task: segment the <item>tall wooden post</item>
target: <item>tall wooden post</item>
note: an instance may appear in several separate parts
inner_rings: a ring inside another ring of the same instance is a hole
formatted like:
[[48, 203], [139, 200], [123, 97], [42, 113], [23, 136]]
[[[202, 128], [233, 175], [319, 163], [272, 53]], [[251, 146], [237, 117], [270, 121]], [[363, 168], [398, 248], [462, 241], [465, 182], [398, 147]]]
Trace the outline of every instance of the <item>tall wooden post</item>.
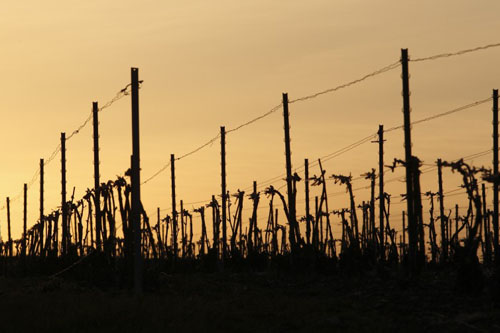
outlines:
[[444, 200], [443, 191], [442, 168], [442, 159], [437, 159], [438, 173], [439, 197], [439, 202], [441, 229], [441, 244], [442, 250], [441, 248], [442, 257], [441, 259], [444, 263], [447, 259], [448, 255], [448, 236], [447, 238], [448, 232], [449, 224], [446, 217], [444, 213]]
[[93, 118], [93, 140], [94, 162], [94, 181], [95, 203], [95, 215], [96, 237], [96, 246], [98, 251], [102, 251], [101, 242], [101, 232], [102, 222], [100, 204], [100, 198], [101, 194], [100, 185], [100, 176], [99, 145], [99, 125], [98, 114], [99, 110], [98, 106], [98, 102], [92, 102], [93, 112], [92, 110]]
[[385, 229], [384, 224], [384, 209], [385, 205], [384, 188], [384, 138], [383, 133], [384, 135], [384, 130], [383, 125], [379, 125], [378, 135], [379, 153], [379, 223], [380, 233], [381, 255], [381, 259], [385, 261], [385, 238], [384, 233]]
[[222, 251], [222, 262], [226, 258], [227, 252], [227, 241], [226, 234], [227, 230], [226, 223], [227, 218], [226, 217], [226, 203], [227, 199], [226, 186], [226, 160], [225, 137], [226, 133], [225, 131], [225, 127], [221, 126], [220, 130], [221, 140], [221, 186], [222, 208]]
[[62, 254], [63, 256], [67, 254], [68, 246], [67, 248], [68, 242], [68, 238], [67, 231], [68, 233], [67, 218], [66, 192], [66, 152], [65, 141], [66, 143], [65, 133], [61, 133], [61, 198], [62, 220]]
[[171, 168], [171, 188], [172, 210], [172, 238], [174, 250], [174, 260], [176, 259], [178, 254], [177, 231], [178, 230], [177, 223], [176, 201], [175, 176], [175, 158], [174, 154], [171, 154], [170, 164]]
[[493, 172], [494, 176], [493, 191], [493, 218], [494, 240], [494, 245], [495, 261], [500, 263], [499, 240], [499, 194], [498, 196], [499, 184], [498, 178], [499, 174], [499, 163], [498, 148], [499, 150], [498, 141], [498, 90], [494, 88], [493, 93]]
[[7, 214], [8, 232], [8, 253], [9, 257], [12, 257], [13, 253], [13, 247], [11, 235], [11, 227], [10, 208], [10, 199], [8, 196], [6, 200], [7, 206]]
[[25, 183], [23, 187], [23, 234], [21, 242], [21, 256], [24, 258], [26, 255], [26, 248], [27, 228], [27, 184]]
[[132, 220], [134, 239], [134, 291], [136, 295], [142, 295], [142, 266], [141, 243], [141, 204], [140, 181], [140, 153], [139, 118], [139, 72], [138, 68], [131, 68], [131, 89], [132, 123], [132, 145], [133, 149], [131, 171], [131, 184]]
[[283, 93], [283, 106], [284, 126], [285, 144], [286, 166], [286, 176], [288, 199], [288, 208], [289, 214], [288, 218], [289, 222], [289, 239], [291, 247], [292, 253], [296, 248], [296, 237], [295, 233], [296, 229], [296, 220], [295, 201], [295, 197], [293, 192], [292, 175], [291, 151], [290, 140], [289, 112], [288, 107], [288, 98], [287, 93]]
[[310, 206], [309, 199], [310, 201], [309, 184], [309, 166], [308, 159], [305, 159], [305, 190], [306, 204], [305, 202], [306, 208], [306, 232], [307, 244], [310, 245], [311, 243], [311, 227], [310, 210]]
[[406, 190], [408, 226], [409, 246], [409, 258], [410, 266], [412, 271], [416, 270], [418, 239], [416, 220], [414, 210], [413, 171], [411, 132], [410, 109], [409, 71], [408, 66], [408, 49], [402, 49], [401, 52], [402, 76], [403, 96], [404, 129], [405, 160], [406, 168]]
[[40, 218], [39, 216], [40, 224], [40, 252], [41, 256], [45, 255], [44, 241], [44, 237], [45, 233], [44, 228], [45, 221], [44, 220], [44, 159], [40, 159], [40, 213]]

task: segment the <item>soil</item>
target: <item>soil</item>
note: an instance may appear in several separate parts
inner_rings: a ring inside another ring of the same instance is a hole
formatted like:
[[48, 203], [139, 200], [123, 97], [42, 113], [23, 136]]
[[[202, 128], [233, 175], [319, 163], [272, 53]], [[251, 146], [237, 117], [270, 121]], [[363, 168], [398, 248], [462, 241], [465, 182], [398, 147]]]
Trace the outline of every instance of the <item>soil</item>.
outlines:
[[160, 274], [157, 285], [136, 298], [131, 291], [110, 288], [102, 289], [65, 277], [0, 278], [0, 315], [2, 332], [151, 332], [159, 331], [182, 332], [205, 332], [220, 331], [243, 332], [423, 332], [500, 332], [500, 308], [492, 279], [487, 280], [482, 291], [459, 290], [456, 283], [457, 277], [448, 271], [426, 272], [412, 278], [401, 272], [374, 271], [347, 276], [338, 273], [329, 275], [321, 274], [237, 273]]

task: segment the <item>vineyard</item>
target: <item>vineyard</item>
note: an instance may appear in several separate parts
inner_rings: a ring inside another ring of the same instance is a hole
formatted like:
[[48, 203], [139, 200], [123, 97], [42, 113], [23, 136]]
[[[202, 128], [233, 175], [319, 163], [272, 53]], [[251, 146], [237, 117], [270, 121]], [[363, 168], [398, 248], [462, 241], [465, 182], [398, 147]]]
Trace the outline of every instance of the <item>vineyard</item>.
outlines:
[[[103, 287], [134, 288], [136, 295], [160, 285], [162, 276], [178, 273], [289, 271], [328, 274], [351, 274], [383, 268], [415, 276], [437, 269], [451, 269], [457, 273], [457, 285], [463, 290], [481, 291], [487, 279], [496, 278], [495, 263], [499, 262], [498, 90], [493, 90], [491, 96], [448, 111], [417, 120], [410, 120], [410, 64], [465, 55], [500, 46], [491, 44], [471, 49], [410, 60], [407, 49], [401, 50], [401, 60], [357, 79], [317, 93], [291, 100], [285, 92], [281, 103], [260, 116], [229, 130], [222, 126], [218, 135], [191, 151], [177, 157], [172, 154], [169, 162], [148, 178], [141, 180], [139, 117], [139, 93], [142, 86], [137, 67], [131, 69], [131, 81], [108, 102], [100, 106], [94, 101], [92, 112], [79, 128], [68, 135], [61, 133], [61, 142], [48, 159], [41, 159], [39, 168], [29, 183], [24, 184], [24, 192], [11, 200], [24, 199], [23, 234], [16, 240], [11, 236], [10, 197], [2, 209], [6, 214], [7, 233], [0, 244], [0, 271], [6, 277], [44, 276], [75, 279]], [[387, 128], [380, 124], [377, 132], [321, 158], [305, 162], [299, 167], [293, 167], [289, 107], [357, 84], [396, 69], [402, 72], [403, 125]], [[229, 191], [226, 181], [226, 136], [278, 112], [283, 111], [285, 173], [243, 190]], [[425, 164], [412, 153], [412, 126], [480, 106], [492, 109], [492, 134], [492, 145], [475, 154], [452, 160], [438, 159], [431, 164]], [[123, 166], [124, 174], [102, 183], [99, 168], [99, 112], [127, 96], [131, 96], [133, 149], [130, 166]], [[176, 197], [176, 163], [216, 143], [220, 143], [220, 186], [208, 200], [188, 204]], [[94, 184], [81, 199], [66, 189], [66, 142], [89, 124], [93, 125]], [[348, 152], [367, 142], [377, 143], [379, 159], [361, 175], [340, 174], [324, 169], [322, 162]], [[141, 200], [141, 188], [169, 170], [171, 181], [171, 208], [147, 212]], [[47, 213], [44, 204], [44, 168], [61, 155], [61, 205]], [[384, 134], [404, 130], [405, 156], [384, 161]], [[28, 223], [26, 215], [27, 190], [40, 183], [40, 213], [36, 223]], [[396, 194], [386, 192], [384, 185], [397, 180], [405, 182], [402, 215], [393, 214]], [[327, 186], [339, 187], [349, 203], [345, 208], [333, 209]], [[461, 189], [445, 192], [446, 180], [442, 177], [445, 170], [453, 172], [461, 181]], [[421, 186], [421, 173], [437, 172], [439, 182], [431, 188]], [[370, 195], [361, 201], [355, 195], [353, 182], [364, 180]], [[469, 160], [492, 154], [493, 164], [487, 167], [472, 165]], [[464, 208], [452, 200], [458, 192], [467, 194], [468, 205]], [[404, 169], [405, 177], [386, 179], [397, 168]], [[305, 198], [305, 210], [297, 208], [298, 195]], [[430, 207], [428, 214], [423, 213], [424, 202]], [[486, 195], [491, 188], [492, 198]]]

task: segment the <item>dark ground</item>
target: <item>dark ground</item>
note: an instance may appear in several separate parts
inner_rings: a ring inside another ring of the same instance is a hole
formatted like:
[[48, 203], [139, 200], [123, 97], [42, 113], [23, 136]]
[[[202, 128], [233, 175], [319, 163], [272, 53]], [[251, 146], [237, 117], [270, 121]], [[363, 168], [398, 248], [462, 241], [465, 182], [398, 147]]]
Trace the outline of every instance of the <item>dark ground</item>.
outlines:
[[280, 276], [275, 273], [220, 273], [210, 274], [206, 273], [169, 275], [161, 273], [156, 291], [147, 291], [141, 299], [135, 299], [128, 290], [103, 290], [64, 278], [0, 278], [0, 332], [171, 332], [186, 331], [283, 332], [293, 331], [368, 332], [500, 332], [500, 306], [494, 302], [492, 287], [487, 282], [483, 292], [472, 295], [456, 289], [454, 282], [456, 278], [452, 273], [443, 271], [422, 273], [419, 278], [409, 279], [403, 273], [387, 272], [368, 272], [351, 277], [344, 277], [340, 275], [292, 275]]

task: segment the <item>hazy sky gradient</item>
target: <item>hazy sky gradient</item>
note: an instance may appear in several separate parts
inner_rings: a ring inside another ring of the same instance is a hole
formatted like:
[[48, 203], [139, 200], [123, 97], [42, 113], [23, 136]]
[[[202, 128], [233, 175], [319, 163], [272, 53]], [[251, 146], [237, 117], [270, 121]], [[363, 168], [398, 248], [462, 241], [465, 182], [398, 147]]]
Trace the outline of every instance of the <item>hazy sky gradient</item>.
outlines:
[[[92, 101], [106, 102], [130, 81], [130, 67], [139, 67], [143, 85], [140, 96], [142, 178], [146, 179], [169, 161], [170, 154], [182, 155], [215, 136], [221, 125], [232, 128], [267, 111], [279, 103], [283, 91], [293, 99], [355, 79], [398, 60], [401, 48], [408, 48], [413, 58], [500, 42], [499, 1], [493, 1], [330, 1], [45, 1], [3, 1], [0, 5], [0, 39], [2, 44], [0, 137], [3, 143], [3, 161], [0, 165], [0, 202], [19, 193], [38, 167], [39, 158], [47, 158], [59, 142], [60, 132], [71, 133], [89, 114]], [[397, 69], [344, 90], [290, 106], [294, 168], [301, 166], [305, 157], [312, 161], [377, 131], [379, 123], [389, 127], [402, 124], [401, 71]], [[410, 63], [413, 120], [444, 111], [490, 96], [492, 89], [500, 87], [500, 47], [464, 56], [422, 63]], [[280, 111], [227, 137], [228, 188], [231, 192], [251, 186], [253, 180], [261, 181], [284, 173], [283, 125]], [[414, 153], [430, 165], [439, 157], [446, 160], [483, 151], [491, 147], [491, 105], [487, 104], [458, 114], [413, 127]], [[128, 168], [131, 154], [131, 125], [130, 98], [126, 97], [100, 114], [101, 158], [101, 181], [113, 179]], [[219, 143], [177, 163], [178, 198], [188, 202], [206, 200], [220, 191]], [[76, 198], [80, 198], [93, 181], [91, 125], [67, 143], [68, 191], [76, 186]], [[369, 143], [324, 164], [327, 173], [359, 174], [377, 166], [377, 146]], [[155, 207], [170, 208], [170, 176], [168, 170], [142, 188], [143, 200], [150, 216], [155, 217]], [[60, 204], [60, 156], [46, 168], [46, 213]], [[403, 157], [403, 135], [399, 132], [387, 134], [386, 162]], [[37, 184], [29, 190], [29, 226], [38, 218], [38, 188]], [[12, 203], [13, 235], [17, 239], [21, 234], [22, 200]], [[423, 190], [437, 190], [435, 172], [422, 176]], [[460, 178], [446, 171], [445, 190], [455, 189]], [[345, 196], [335, 196], [330, 203], [330, 209], [345, 207]], [[404, 191], [399, 182], [386, 186], [395, 197]], [[0, 211], [0, 232], [6, 238], [6, 211]], [[491, 165], [491, 155], [477, 160], [475, 164]], [[344, 190], [330, 182], [328, 193]], [[366, 193], [359, 192], [356, 199], [367, 200]], [[304, 215], [301, 204], [297, 215]]]

